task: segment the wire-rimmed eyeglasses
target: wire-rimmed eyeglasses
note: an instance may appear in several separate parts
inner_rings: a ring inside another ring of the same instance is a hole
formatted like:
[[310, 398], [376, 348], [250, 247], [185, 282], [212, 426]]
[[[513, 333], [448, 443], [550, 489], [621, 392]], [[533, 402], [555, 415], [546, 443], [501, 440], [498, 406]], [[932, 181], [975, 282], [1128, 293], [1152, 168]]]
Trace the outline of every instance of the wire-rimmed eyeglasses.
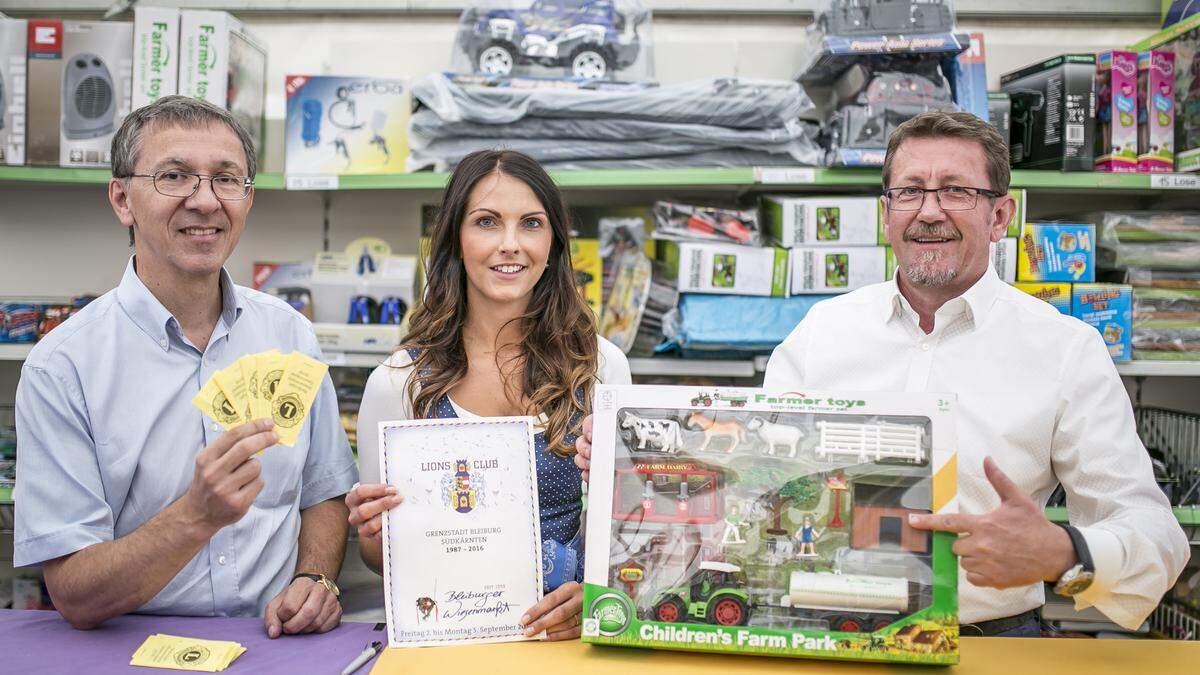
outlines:
[[209, 180], [215, 197], [223, 201], [235, 201], [245, 199], [255, 183], [250, 177], [223, 173], [213, 174], [204, 174], [174, 170], [162, 170], [151, 174], [131, 174], [131, 177], [151, 178], [156, 191], [165, 196], [183, 198], [189, 197], [196, 193], [202, 180]]
[[961, 211], [975, 208], [979, 195], [995, 198], [1003, 194], [990, 189], [955, 186], [928, 189], [912, 186], [885, 189], [883, 193], [888, 199], [890, 208], [899, 211], [917, 211], [922, 208], [928, 193], [935, 193], [938, 204], [945, 211]]

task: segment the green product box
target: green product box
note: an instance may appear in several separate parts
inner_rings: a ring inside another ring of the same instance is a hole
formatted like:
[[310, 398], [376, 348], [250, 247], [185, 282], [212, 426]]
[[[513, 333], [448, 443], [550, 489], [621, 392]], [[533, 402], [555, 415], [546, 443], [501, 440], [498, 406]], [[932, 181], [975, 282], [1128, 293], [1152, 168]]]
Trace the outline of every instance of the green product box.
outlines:
[[958, 663], [958, 567], [951, 534], [921, 532], [908, 525], [908, 514], [956, 511], [955, 396], [930, 393], [773, 392], [768, 390], [674, 386], [598, 385], [595, 395], [593, 451], [587, 516], [582, 640], [589, 643], [702, 652], [947, 665]]
[[767, 195], [762, 197], [760, 218], [764, 228], [775, 243], [786, 248], [801, 246], [826, 246], [871, 245], [876, 243], [879, 226], [879, 199], [875, 197], [836, 196], [802, 197]]
[[791, 249], [791, 294], [815, 294], [844, 293], [875, 283], [883, 282], [890, 278], [895, 266], [894, 254], [891, 248], [886, 246], [861, 246], [840, 248], [824, 247], [808, 247]]
[[777, 297], [787, 297], [788, 250], [779, 248], [763, 248], [720, 243], [682, 242], [659, 239], [656, 243], [656, 257], [665, 264], [668, 273], [676, 278], [680, 292]]

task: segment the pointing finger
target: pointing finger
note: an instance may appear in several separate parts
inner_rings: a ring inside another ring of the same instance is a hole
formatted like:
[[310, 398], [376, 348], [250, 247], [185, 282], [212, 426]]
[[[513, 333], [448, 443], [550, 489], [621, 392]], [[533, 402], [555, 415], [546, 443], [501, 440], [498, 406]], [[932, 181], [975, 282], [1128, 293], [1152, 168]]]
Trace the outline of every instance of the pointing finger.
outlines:
[[977, 526], [977, 518], [968, 514], [909, 514], [909, 524], [916, 529], [961, 533], [969, 533]]

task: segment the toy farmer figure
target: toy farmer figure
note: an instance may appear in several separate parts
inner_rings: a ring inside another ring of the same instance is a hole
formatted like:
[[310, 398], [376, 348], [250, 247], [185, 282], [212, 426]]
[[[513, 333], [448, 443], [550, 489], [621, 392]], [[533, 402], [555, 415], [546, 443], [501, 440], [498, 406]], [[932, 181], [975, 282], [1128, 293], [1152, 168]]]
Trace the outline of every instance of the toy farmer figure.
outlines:
[[816, 557], [815, 545], [815, 541], [823, 535], [824, 529], [817, 530], [813, 525], [811, 516], [805, 515], [802, 526], [797, 532], [796, 537], [800, 542], [800, 548], [798, 554], [801, 557]]
[[741, 537], [741, 529], [748, 526], [741, 512], [738, 503], [733, 503], [725, 517], [726, 525], [721, 544], [722, 547], [731, 544], [743, 544], [747, 542]]

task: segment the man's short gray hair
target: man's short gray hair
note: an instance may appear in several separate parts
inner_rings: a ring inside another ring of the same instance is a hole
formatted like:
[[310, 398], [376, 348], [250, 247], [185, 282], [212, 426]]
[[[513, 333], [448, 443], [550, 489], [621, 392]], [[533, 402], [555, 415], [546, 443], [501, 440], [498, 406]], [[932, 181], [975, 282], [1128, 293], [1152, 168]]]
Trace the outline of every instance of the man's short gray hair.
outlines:
[[223, 123], [231, 129], [241, 142], [246, 158], [247, 175], [253, 180], [257, 169], [257, 159], [253, 141], [248, 132], [229, 111], [202, 100], [184, 96], [174, 95], [161, 98], [128, 114], [113, 139], [111, 148], [112, 164], [112, 174], [114, 178], [128, 178], [134, 174], [143, 139], [142, 132], [148, 126], [169, 126], [202, 127], [217, 122]]

